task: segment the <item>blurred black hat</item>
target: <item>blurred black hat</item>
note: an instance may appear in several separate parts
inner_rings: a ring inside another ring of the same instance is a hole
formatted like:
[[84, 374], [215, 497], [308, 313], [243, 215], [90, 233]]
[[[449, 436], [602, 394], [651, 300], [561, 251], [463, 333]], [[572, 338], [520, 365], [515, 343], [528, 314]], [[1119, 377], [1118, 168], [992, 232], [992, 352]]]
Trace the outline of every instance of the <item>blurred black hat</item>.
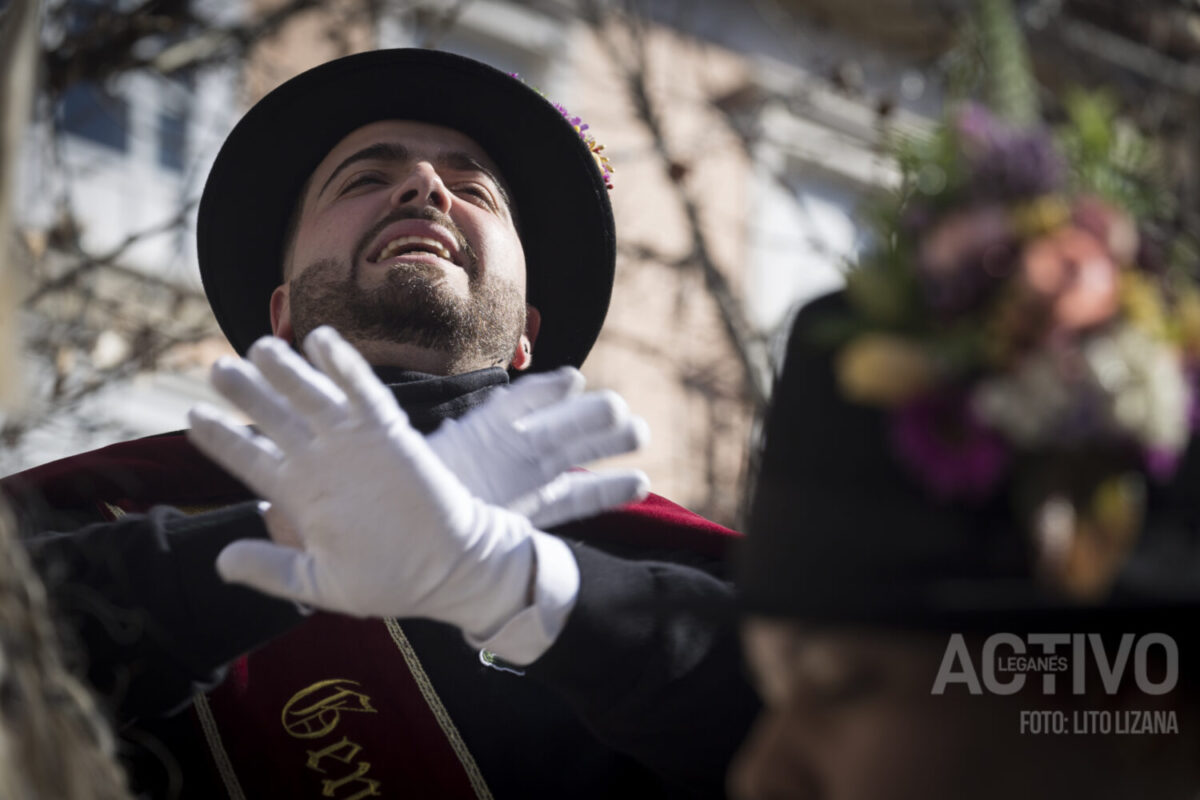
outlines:
[[[894, 428], [887, 409], [849, 401], [839, 380], [828, 332], [851, 313], [845, 293], [833, 294], [810, 304], [797, 315], [768, 415], [746, 537], [740, 553], [738, 579], [747, 612], [819, 623], [938, 629], [991, 629], [1008, 624], [1034, 627], [1088, 621], [1089, 625], [1160, 624], [1183, 620], [1200, 609], [1200, 454], [1193, 436], [1169, 482], [1146, 480], [1139, 531], [1128, 547], [1118, 547], [1109, 579], [1085, 594], [1042, 568], [1043, 546], [1031, 538], [1018, 475], [1036, 474], [1056, 458], [1045, 451], [1014, 464], [988, 496], [952, 499], [939, 495], [896, 455]], [[1075, 466], [1049, 476], [1070, 495], [1072, 482], [1088, 487], [1106, 468], [1103, 457], [1063, 462]]]

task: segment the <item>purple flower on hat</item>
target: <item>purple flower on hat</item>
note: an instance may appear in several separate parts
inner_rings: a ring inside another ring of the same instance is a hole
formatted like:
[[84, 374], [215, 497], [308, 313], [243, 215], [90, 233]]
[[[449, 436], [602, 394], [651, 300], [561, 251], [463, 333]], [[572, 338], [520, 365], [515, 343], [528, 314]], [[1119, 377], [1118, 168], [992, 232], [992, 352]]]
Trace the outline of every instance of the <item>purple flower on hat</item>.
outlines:
[[1041, 129], [1026, 129], [1009, 126], [980, 105], [968, 104], [957, 115], [955, 125], [971, 175], [970, 187], [988, 196], [1008, 198], [1032, 197], [1062, 190], [1067, 169], [1048, 132]]
[[[571, 114], [562, 104], [551, 101], [553, 106], [576, 131], [591, 153], [601, 174], [607, 190], [613, 190], [612, 176], [614, 168], [604, 152], [604, 146], [596, 142], [595, 138], [587, 132], [590, 126], [582, 121], [581, 117]], [[526, 84], [544, 98], [549, 100], [541, 89], [525, 82], [517, 72], [511, 72], [510, 76]]]
[[1162, 481], [1170, 479], [1176, 473], [1182, 454], [1172, 449], [1160, 447], [1150, 447], [1143, 451], [1144, 463], [1147, 471], [1154, 479]]
[[1010, 460], [1010, 451], [1000, 435], [980, 422], [971, 409], [965, 392], [955, 391], [926, 395], [899, 408], [892, 414], [890, 422], [892, 444], [897, 458], [917, 476], [935, 495], [944, 500], [956, 499], [981, 500], [990, 493], [1004, 474]]

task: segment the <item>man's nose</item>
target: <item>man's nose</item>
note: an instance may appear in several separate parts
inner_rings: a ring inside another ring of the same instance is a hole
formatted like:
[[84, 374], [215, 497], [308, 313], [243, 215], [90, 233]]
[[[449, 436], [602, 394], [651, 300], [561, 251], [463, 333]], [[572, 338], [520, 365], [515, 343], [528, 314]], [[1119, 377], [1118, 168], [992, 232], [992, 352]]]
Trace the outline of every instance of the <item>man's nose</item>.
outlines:
[[419, 207], [430, 206], [444, 213], [449, 213], [452, 200], [450, 193], [445, 186], [435, 168], [428, 162], [423, 161], [416, 164], [413, 168], [394, 189], [390, 197], [390, 204], [395, 207], [414, 205]]

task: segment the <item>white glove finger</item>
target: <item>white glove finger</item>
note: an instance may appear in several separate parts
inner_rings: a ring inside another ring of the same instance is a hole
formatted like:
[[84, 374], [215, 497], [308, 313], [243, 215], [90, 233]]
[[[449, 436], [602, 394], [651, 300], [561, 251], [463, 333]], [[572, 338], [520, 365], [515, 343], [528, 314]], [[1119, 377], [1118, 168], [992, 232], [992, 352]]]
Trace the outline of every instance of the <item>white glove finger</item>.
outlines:
[[258, 426], [262, 433], [274, 441], [282, 450], [287, 451], [302, 447], [312, 439], [311, 431], [303, 420], [265, 379], [257, 367], [241, 359], [221, 358], [214, 365], [211, 375], [211, 383], [218, 392], [248, 415]]
[[311, 427], [320, 429], [333, 427], [348, 417], [348, 403], [344, 394], [332, 381], [309, 365], [283, 341], [274, 337], [263, 337], [253, 344], [248, 353], [248, 359], [256, 366], [267, 381], [301, 414], [305, 416]]
[[398, 415], [407, 418], [396, 402], [390, 390], [377, 378], [364, 358], [330, 326], [320, 326], [309, 334], [304, 343], [304, 349], [310, 360], [344, 392], [353, 411], [373, 422], [389, 426]]
[[644, 499], [649, 490], [649, 478], [639, 470], [613, 470], [609, 471], [566, 473], [511, 504], [509, 509], [526, 515], [536, 528], [545, 529], [571, 521], [589, 517], [620, 505]]
[[[553, 455], [559, 463], [557, 471], [560, 472], [571, 467], [585, 465], [593, 461], [636, 451], [646, 446], [649, 441], [649, 427], [645, 420], [639, 417], [631, 417], [616, 429], [585, 435], [561, 442], [559, 452]], [[549, 468], [551, 464], [543, 463], [543, 469]]]
[[551, 372], [525, 376], [515, 381], [506, 390], [494, 392], [486, 405], [471, 412], [473, 414], [486, 413], [496, 419], [512, 422], [533, 412], [559, 402], [565, 398], [576, 396], [582, 392], [586, 382], [583, 374], [573, 367], [563, 367]]
[[649, 440], [649, 426], [641, 417], [631, 417], [619, 428], [562, 440], [554, 444], [550, 437], [540, 444], [534, 443], [529, 445], [530, 455], [525, 468], [509, 480], [509, 497], [526, 492], [545, 483], [573, 467], [585, 465], [596, 460], [632, 452], [644, 446]]
[[188, 440], [203, 453], [238, 478], [260, 496], [270, 498], [275, 494], [275, 482], [283, 455], [271, 441], [255, 434], [248, 427], [232, 422], [214, 408], [201, 404], [188, 412], [190, 428], [187, 432]]
[[310, 554], [297, 549], [258, 539], [241, 539], [231, 543], [221, 550], [216, 561], [216, 569], [224, 581], [248, 586], [264, 593], [314, 606], [322, 606], [314, 577], [315, 565]]
[[514, 427], [524, 435], [538, 453], [548, 453], [562, 449], [565, 443], [597, 437], [601, 439], [611, 435], [615, 440], [614, 445], [630, 441], [636, 442], [642, 433], [623, 398], [614, 392], [604, 390], [572, 398], [548, 408], [540, 410], [514, 423]]

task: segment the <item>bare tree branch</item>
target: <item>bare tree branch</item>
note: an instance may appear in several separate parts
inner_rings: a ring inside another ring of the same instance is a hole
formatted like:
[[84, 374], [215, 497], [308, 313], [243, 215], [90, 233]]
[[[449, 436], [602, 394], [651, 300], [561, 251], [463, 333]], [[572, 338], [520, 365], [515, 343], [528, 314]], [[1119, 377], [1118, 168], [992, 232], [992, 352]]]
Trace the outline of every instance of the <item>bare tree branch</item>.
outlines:
[[443, 39], [451, 32], [465, 10], [471, 4], [472, 0], [456, 0], [450, 7], [424, 25], [425, 30], [417, 47], [434, 49], [438, 47]]
[[[242, 24], [219, 28], [207, 28], [190, 13], [190, 0], [148, 0], [134, 9], [123, 13], [108, 11], [97, 14], [91, 27], [45, 56], [46, 86], [54, 94], [81, 80], [102, 82], [117, 74], [138, 69], [151, 69], [164, 75], [238, 57], [256, 42], [276, 32], [299, 13], [325, 5], [325, 0], [291, 0]], [[147, 55], [137, 46], [154, 36], [177, 40]]]
[[[203, 340], [213, 333], [212, 326], [206, 322], [169, 335], [149, 327], [143, 327], [138, 341], [129, 356], [111, 367], [94, 371], [70, 389], [60, 387], [54, 399], [53, 415], [60, 415], [78, 407], [84, 400], [105, 388], [129, 379], [141, 372], [153, 369], [164, 354], [178, 346]], [[47, 419], [50, 414], [33, 414], [7, 421], [0, 428], [0, 445], [12, 447], [29, 431], [37, 427]]]
[[25, 307], [32, 306], [47, 295], [74, 286], [87, 274], [98, 267], [104, 266], [135, 275], [151, 284], [171, 285], [160, 278], [123, 267], [117, 262], [133, 245], [148, 238], [182, 228], [196, 201], [191, 201], [180, 207], [175, 215], [161, 224], [129, 234], [107, 253], [96, 255], [84, 253], [76, 238], [71, 242], [72, 248], [80, 257], [78, 262], [62, 274], [41, 283], [24, 299]]
[[585, 16], [614, 66], [620, 71], [622, 80], [632, 100], [638, 118], [651, 135], [655, 151], [668, 174], [681, 175], [674, 182], [676, 193], [687, 221], [691, 243], [691, 252], [688, 261], [702, 272], [706, 288], [716, 304], [725, 333], [743, 369], [746, 389], [757, 409], [765, 406], [769, 390], [770, 371], [760, 339], [745, 314], [744, 306], [723, 272], [712, 257], [697, 203], [687, 190], [683, 177], [682, 162], [672, 149], [663, 130], [656, 107], [648, 89], [645, 32], [635, 17], [626, 17], [621, 27], [633, 44], [623, 51], [616, 37], [614, 20], [593, 0], [585, 2]]

